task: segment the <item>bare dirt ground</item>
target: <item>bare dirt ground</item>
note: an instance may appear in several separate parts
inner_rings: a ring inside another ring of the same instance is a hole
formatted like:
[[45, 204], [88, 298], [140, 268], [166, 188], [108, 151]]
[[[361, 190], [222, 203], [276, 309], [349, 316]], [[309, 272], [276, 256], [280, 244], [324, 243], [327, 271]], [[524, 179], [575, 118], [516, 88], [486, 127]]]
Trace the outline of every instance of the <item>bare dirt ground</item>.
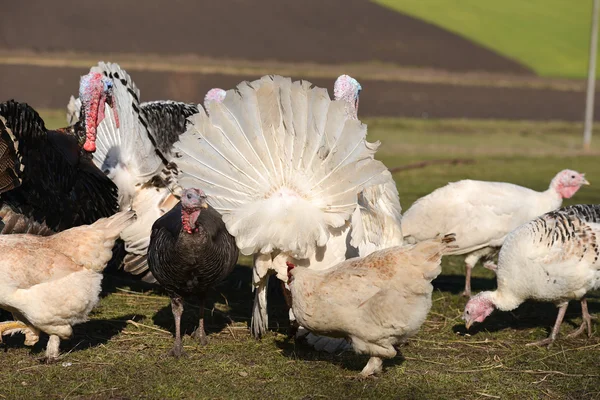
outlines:
[[[487, 87], [483, 86], [430, 83], [426, 84], [402, 81], [360, 80], [364, 90], [361, 94], [360, 111], [361, 116], [394, 116], [426, 118], [481, 118], [578, 121], [583, 119], [584, 93], [577, 90], [559, 90], [524, 87]], [[50, 68], [31, 66], [20, 66], [0, 65], [0, 99], [14, 98], [41, 108], [65, 108], [70, 95], [77, 95], [79, 77], [88, 71], [83, 68]], [[241, 81], [256, 79], [260, 75], [238, 75], [129, 71], [140, 89], [142, 100], [173, 99], [190, 102], [201, 102], [205, 93], [212, 87], [232, 88]], [[312, 78], [304, 76], [292, 76], [296, 78], [307, 78], [314, 84], [327, 88], [331, 94], [334, 78]], [[600, 103], [595, 111], [600, 114]]]
[[211, 87], [231, 88], [241, 81], [272, 73], [306, 79], [331, 91], [336, 76], [346, 72], [359, 79], [364, 89], [361, 96], [361, 116], [448, 118], [485, 118], [577, 121], [583, 119], [584, 81], [539, 78], [523, 66], [442, 29], [363, 0], [310, 0], [299, 2], [224, 0], [218, 2], [150, 0], [143, 3], [106, 0], [99, 10], [97, 4], [67, 0], [56, 0], [51, 11], [42, 0], [27, 0], [11, 4], [3, 13], [3, 22], [0, 26], [0, 100], [14, 98], [40, 108], [63, 108], [71, 94], [76, 94], [80, 76], [99, 60], [118, 62], [128, 71], [141, 90], [143, 100], [171, 99], [199, 103]]

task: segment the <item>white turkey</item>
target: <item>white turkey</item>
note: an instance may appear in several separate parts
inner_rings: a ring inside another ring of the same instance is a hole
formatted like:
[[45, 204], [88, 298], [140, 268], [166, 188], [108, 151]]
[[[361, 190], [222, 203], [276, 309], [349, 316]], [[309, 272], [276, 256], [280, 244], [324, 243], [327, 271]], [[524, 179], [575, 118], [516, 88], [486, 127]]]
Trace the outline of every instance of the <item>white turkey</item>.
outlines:
[[[117, 64], [100, 62], [97, 66], [91, 68], [90, 73], [82, 78], [80, 92], [85, 92], [86, 87], [95, 85], [100, 80], [110, 79], [113, 86], [113, 95], [116, 105], [115, 112], [106, 107], [106, 117], [98, 127], [96, 137], [96, 147], [93, 157], [94, 163], [106, 173], [115, 183], [119, 190], [119, 201], [121, 208], [125, 209], [130, 207], [137, 212], [138, 218], [133, 224], [123, 231], [121, 237], [125, 244], [126, 255], [124, 261], [124, 270], [136, 275], [143, 274], [143, 279], [150, 282], [154, 281], [147, 264], [147, 249], [149, 244], [152, 224], [177, 203], [178, 199], [173, 193], [176, 187], [176, 180], [173, 174], [173, 166], [169, 163], [172, 145], [184, 130], [187, 117], [197, 112], [198, 108], [194, 105], [170, 101], [139, 103], [140, 93], [130, 76]], [[74, 118], [70, 113], [85, 109], [98, 100], [93, 96], [76, 99], [72, 98], [68, 106], [67, 120]]]
[[[448, 254], [460, 255], [467, 254], [465, 261], [466, 269], [465, 289], [463, 295], [471, 296], [471, 271], [480, 258], [486, 256], [490, 257], [502, 245], [507, 234], [522, 224], [536, 217], [560, 207], [563, 199], [572, 197], [581, 186], [590, 184], [581, 173], [570, 170], [563, 170], [554, 177], [546, 191], [540, 192], [509, 183], [466, 180], [451, 183], [419, 199], [404, 213], [402, 220], [402, 230], [406, 241], [411, 243], [436, 237], [438, 235], [452, 232], [457, 235], [457, 248]], [[493, 263], [486, 264], [493, 269]]]
[[179, 183], [184, 187], [202, 187], [208, 196], [210, 204], [221, 213], [228, 230], [236, 239], [237, 244], [243, 254], [254, 255], [253, 283], [256, 289], [251, 332], [259, 338], [267, 329], [266, 289], [269, 275], [275, 272], [280, 280], [287, 280], [286, 261], [314, 269], [325, 269], [359, 253], [351, 242], [360, 243], [370, 237], [367, 226], [354, 229], [354, 215], [359, 213], [358, 194], [366, 188], [384, 183], [386, 167], [374, 158], [378, 145], [366, 142], [366, 126], [347, 114], [345, 102], [331, 100], [326, 90], [312, 86], [309, 82], [274, 76], [265, 76], [259, 80], [239, 84], [235, 90], [229, 90], [222, 102], [210, 102], [206, 111], [202, 109], [190, 119], [187, 130], [175, 145], [175, 162], [180, 170]]
[[481, 292], [468, 301], [463, 316], [467, 329], [475, 322], [482, 322], [496, 309], [507, 311], [515, 309], [526, 300], [530, 299], [554, 302], [559, 308], [557, 319], [549, 337], [530, 345], [551, 345], [556, 338], [570, 300], [581, 300], [583, 321], [579, 329], [573, 332], [569, 337], [577, 336], [587, 329], [588, 336], [592, 335], [591, 317], [588, 311], [585, 297], [586, 293], [600, 287], [600, 205], [575, 205], [550, 212], [519, 227], [508, 235], [500, 251], [497, 273], [498, 290]]

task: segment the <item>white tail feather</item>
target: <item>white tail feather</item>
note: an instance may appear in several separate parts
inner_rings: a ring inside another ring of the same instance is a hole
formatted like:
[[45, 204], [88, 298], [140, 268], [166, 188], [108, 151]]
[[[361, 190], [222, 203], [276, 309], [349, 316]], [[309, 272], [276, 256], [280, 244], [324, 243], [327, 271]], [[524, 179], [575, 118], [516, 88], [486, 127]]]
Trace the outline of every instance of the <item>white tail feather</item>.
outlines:
[[179, 182], [183, 187], [198, 186], [207, 193], [211, 205], [221, 212], [230, 233], [236, 237], [236, 241], [243, 254], [266, 253], [279, 249], [297, 258], [307, 258], [314, 255], [317, 246], [324, 246], [331, 235], [331, 230], [343, 226], [357, 207], [357, 195], [366, 187], [382, 183], [385, 166], [373, 158], [377, 145], [366, 142], [366, 126], [347, 117], [343, 102], [331, 101], [325, 89], [311, 88], [309, 82], [292, 82], [289, 78], [266, 76], [257, 81], [240, 83], [236, 90], [230, 90], [222, 103], [210, 103], [208, 113], [203, 110], [190, 118], [188, 129], [175, 145], [177, 166], [181, 171]]

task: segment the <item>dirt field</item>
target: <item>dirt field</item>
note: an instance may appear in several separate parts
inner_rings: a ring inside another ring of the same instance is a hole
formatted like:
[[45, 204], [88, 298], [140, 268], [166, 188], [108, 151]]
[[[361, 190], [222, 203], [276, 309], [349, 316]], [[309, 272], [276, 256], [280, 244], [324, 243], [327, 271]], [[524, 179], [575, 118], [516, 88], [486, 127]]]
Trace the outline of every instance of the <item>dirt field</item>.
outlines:
[[[579, 121], [583, 119], [585, 93], [578, 91], [565, 91], [545, 89], [488, 87], [445, 84], [423, 84], [407, 82], [393, 82], [361, 80], [363, 91], [361, 95], [360, 112], [361, 116], [394, 116], [440, 118], [482, 118]], [[79, 76], [86, 73], [87, 69], [71, 68], [48, 68], [28, 66], [12, 66], [0, 65], [0, 99], [14, 98], [41, 108], [64, 108], [71, 94], [77, 94]], [[246, 76], [184, 73], [167, 73], [136, 71], [130, 73], [141, 91], [142, 100], [173, 99], [191, 102], [202, 101], [204, 94], [212, 87], [232, 88], [242, 80], [259, 78], [251, 75]], [[309, 78], [312, 83], [327, 88], [332, 93], [333, 79], [313, 79]], [[600, 102], [595, 111], [600, 115]]]
[[149, 0], [143, 2], [112, 0], [103, 1], [101, 6], [96, 2], [83, 2], [75, 0], [55, 0], [50, 9], [44, 0], [22, 0], [4, 8], [0, 34], [0, 49], [57, 51], [171, 54], [191, 54], [210, 57], [254, 60], [311, 61], [322, 63], [350, 63], [374, 61], [409, 66], [427, 67], [455, 71], [477, 70], [498, 72], [529, 73], [526, 68], [464, 39], [427, 23], [394, 12], [364, 0], [327, 0], [286, 1], [270, 0], [252, 1], [244, 0], [195, 1]]

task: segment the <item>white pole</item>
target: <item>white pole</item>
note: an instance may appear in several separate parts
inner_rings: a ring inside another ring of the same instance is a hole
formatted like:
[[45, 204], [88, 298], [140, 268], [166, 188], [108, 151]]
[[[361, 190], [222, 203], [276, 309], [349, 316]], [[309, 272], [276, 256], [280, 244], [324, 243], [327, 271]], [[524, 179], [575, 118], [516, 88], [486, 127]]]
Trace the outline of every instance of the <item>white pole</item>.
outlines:
[[589, 56], [587, 89], [584, 132], [584, 150], [589, 150], [592, 136], [593, 115], [594, 109], [595, 82], [596, 76], [596, 61], [598, 34], [598, 12], [600, 5], [600, 0], [593, 0], [593, 8], [591, 32]]

